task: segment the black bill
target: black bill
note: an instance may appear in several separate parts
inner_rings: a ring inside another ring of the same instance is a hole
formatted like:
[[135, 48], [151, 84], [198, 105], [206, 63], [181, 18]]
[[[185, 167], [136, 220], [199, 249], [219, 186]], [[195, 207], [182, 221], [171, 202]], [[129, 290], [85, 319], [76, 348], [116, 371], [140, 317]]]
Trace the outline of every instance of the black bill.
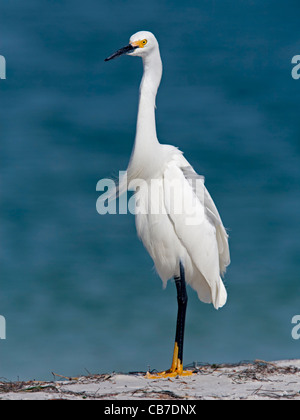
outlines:
[[133, 46], [130, 44], [120, 49], [110, 56], [103, 61], [108, 61], [124, 54], [125, 54], [129, 53], [137, 48], [137, 46]]

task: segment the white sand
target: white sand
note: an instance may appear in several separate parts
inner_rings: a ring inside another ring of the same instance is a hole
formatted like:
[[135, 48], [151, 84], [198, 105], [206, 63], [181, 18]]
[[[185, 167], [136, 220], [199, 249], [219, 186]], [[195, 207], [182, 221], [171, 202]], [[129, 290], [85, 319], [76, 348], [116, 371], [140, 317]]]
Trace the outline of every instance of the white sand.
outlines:
[[0, 382], [0, 399], [9, 400], [51, 400], [55, 399], [80, 400], [85, 399], [90, 400], [94, 399], [117, 400], [163, 400], [218, 399], [250, 400], [255, 399], [300, 399], [300, 360], [288, 360], [284, 361], [268, 362], [259, 361], [237, 365], [201, 366], [196, 369], [197, 373], [190, 376], [165, 379], [147, 379], [141, 374], [116, 374], [96, 375], [49, 382], [18, 382], [12, 383]]

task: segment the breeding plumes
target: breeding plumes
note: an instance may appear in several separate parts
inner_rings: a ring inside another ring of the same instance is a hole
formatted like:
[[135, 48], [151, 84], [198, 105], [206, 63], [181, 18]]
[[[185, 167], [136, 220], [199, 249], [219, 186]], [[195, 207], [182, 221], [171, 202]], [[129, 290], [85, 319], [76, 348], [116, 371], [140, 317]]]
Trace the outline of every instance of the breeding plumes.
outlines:
[[204, 178], [198, 175], [176, 146], [160, 144], [157, 138], [155, 116], [155, 101], [162, 74], [162, 64], [158, 43], [152, 32], [142, 31], [131, 36], [129, 44], [106, 59], [108, 61], [123, 54], [142, 57], [144, 70], [141, 82], [135, 141], [126, 176], [119, 186], [119, 195], [129, 187], [137, 189], [135, 195], [136, 207], [136, 223], [137, 233], [153, 260], [157, 271], [164, 284], [170, 279], [174, 277], [177, 290], [178, 312], [173, 359], [171, 369], [148, 377], [188, 375], [192, 372], [183, 369], [183, 349], [185, 318], [187, 302], [186, 284], [190, 285], [197, 293], [200, 300], [206, 303], [212, 303], [217, 310], [226, 303], [227, 293], [221, 278], [230, 262], [228, 236], [216, 207], [204, 184]]

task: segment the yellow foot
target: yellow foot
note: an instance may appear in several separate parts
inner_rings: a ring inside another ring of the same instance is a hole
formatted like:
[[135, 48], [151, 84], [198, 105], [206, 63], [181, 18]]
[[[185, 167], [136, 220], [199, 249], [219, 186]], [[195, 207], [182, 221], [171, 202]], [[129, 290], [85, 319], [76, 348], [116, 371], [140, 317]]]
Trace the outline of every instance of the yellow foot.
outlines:
[[193, 371], [187, 370], [183, 370], [183, 369], [172, 371], [171, 369], [169, 370], [155, 373], [151, 373], [147, 372], [145, 376], [146, 379], [153, 379], [166, 378], [170, 378], [180, 376], [189, 376], [193, 375]]
[[147, 372], [145, 377], [148, 379], [168, 378], [180, 376], [189, 376], [193, 375], [193, 371], [189, 370], [184, 370], [183, 367], [182, 361], [179, 359], [178, 354], [179, 351], [177, 342], [175, 342], [173, 357], [172, 364], [170, 369], [166, 371], [154, 373], [151, 373]]

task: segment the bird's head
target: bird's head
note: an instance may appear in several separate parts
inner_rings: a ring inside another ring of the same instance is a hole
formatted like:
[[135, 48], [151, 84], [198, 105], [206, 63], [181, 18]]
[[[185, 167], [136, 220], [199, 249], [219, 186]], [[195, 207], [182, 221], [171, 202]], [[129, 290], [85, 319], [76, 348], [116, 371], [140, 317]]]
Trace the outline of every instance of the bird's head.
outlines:
[[158, 43], [155, 37], [151, 32], [145, 31], [140, 31], [131, 36], [130, 40], [128, 45], [118, 50], [112, 55], [105, 59], [106, 62], [112, 59], [125, 54], [127, 55], [144, 57], [150, 54], [154, 49], [158, 47]]

